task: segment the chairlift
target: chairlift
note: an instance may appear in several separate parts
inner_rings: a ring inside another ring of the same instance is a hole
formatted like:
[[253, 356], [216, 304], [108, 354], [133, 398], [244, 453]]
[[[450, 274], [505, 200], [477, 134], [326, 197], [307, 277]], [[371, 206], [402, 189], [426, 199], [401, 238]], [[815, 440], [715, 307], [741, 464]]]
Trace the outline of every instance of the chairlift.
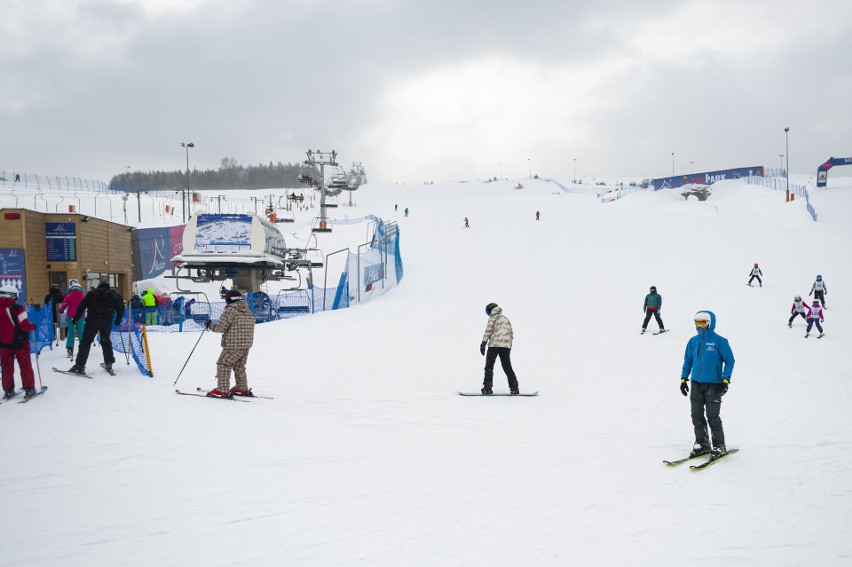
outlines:
[[338, 199], [336, 195], [327, 195], [325, 199], [325, 207], [331, 208], [335, 208], [338, 207]]
[[275, 223], [295, 223], [295, 215], [292, 211], [288, 211], [284, 209], [279, 209], [275, 214]]
[[319, 217], [315, 217], [312, 226], [312, 232], [317, 233], [328, 233], [332, 232], [333, 224], [330, 219], [326, 218]]

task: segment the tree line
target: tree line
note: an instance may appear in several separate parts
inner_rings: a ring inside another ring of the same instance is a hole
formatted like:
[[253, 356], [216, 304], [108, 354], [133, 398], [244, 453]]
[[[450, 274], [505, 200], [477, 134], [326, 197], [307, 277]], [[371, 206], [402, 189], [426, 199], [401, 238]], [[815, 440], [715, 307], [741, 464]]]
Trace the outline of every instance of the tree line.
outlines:
[[[189, 185], [191, 190], [257, 189], [280, 188], [295, 188], [300, 186], [298, 175], [306, 175], [316, 178], [320, 177], [317, 168], [300, 163], [296, 164], [278, 162], [274, 163], [242, 166], [233, 158], [225, 157], [220, 160], [219, 169], [189, 170]], [[112, 176], [110, 180], [110, 189], [115, 191], [158, 190], [175, 190], [187, 187], [187, 174], [185, 170], [163, 171], [128, 172]]]

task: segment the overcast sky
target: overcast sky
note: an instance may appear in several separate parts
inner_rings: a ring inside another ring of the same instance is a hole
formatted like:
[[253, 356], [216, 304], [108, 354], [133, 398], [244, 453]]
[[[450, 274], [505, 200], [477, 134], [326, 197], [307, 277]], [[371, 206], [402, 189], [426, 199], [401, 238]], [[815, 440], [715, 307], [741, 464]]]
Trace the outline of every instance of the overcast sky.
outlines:
[[363, 162], [371, 183], [416, 183], [500, 176], [522, 179], [530, 173], [571, 180], [575, 158], [577, 176], [661, 177], [676, 174], [752, 165], [779, 166], [785, 150], [784, 127], [789, 126], [790, 169], [797, 173], [811, 172], [829, 156], [852, 157], [852, 3], [848, 0], [472, 0], [0, 0], [0, 170], [107, 179], [125, 170], [184, 169], [186, 156], [179, 142], [193, 141], [189, 167], [216, 168], [226, 155], [243, 164], [303, 161], [307, 149], [337, 150], [341, 165]]

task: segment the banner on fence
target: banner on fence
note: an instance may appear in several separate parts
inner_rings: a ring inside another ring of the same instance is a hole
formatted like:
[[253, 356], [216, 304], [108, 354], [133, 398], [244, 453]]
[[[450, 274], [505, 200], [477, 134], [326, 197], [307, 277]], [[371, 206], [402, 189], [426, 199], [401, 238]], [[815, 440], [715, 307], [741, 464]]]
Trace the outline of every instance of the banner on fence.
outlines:
[[153, 278], [170, 269], [169, 260], [174, 256], [181, 253], [183, 249], [183, 235], [186, 225], [177, 226], [139, 229], [134, 232], [132, 243], [134, 257], [138, 259], [134, 264], [134, 278], [138, 281]]
[[713, 171], [655, 179], [651, 180], [654, 190], [676, 188], [690, 183], [710, 185], [718, 181], [743, 178], [755, 176], [764, 177], [764, 166], [748, 167]]

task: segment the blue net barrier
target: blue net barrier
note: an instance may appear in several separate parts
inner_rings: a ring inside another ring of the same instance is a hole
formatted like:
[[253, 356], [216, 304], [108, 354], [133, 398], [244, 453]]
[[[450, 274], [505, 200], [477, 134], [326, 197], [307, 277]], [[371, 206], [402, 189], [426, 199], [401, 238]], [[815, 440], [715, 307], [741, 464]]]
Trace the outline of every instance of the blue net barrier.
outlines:
[[35, 306], [31, 304], [26, 306], [28, 319], [36, 326], [36, 330], [30, 333], [29, 341], [31, 353], [39, 354], [46, 347], [52, 348], [52, 344], [55, 338], [55, 328], [53, 318], [52, 301], [48, 304], [40, 307]]

